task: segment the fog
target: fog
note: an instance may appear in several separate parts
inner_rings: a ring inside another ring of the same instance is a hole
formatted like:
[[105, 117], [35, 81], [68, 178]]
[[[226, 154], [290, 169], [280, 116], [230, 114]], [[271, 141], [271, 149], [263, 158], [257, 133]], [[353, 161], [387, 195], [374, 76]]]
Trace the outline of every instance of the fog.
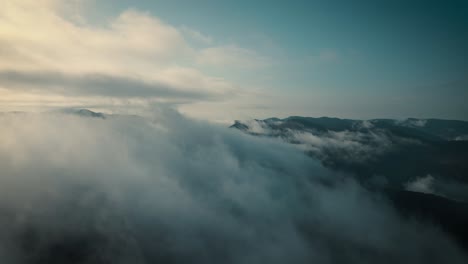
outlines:
[[273, 139], [252, 137], [236, 130], [189, 119], [170, 109], [155, 108], [149, 116], [108, 116], [104, 119], [61, 113], [8, 113], [0, 115], [0, 247], [0, 259], [5, 263], [243, 263], [465, 263], [467, 259], [451, 238], [435, 226], [399, 216], [385, 197], [366, 190], [346, 175], [332, 172], [294, 146]]

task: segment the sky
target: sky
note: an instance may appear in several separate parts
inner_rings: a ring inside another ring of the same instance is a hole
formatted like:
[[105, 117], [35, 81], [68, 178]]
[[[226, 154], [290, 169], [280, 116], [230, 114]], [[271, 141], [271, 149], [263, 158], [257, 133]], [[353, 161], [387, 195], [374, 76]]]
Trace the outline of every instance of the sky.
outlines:
[[191, 117], [229, 124], [233, 119], [284, 117], [292, 115], [313, 116], [332, 116], [357, 119], [418, 117], [468, 120], [468, 2], [452, 0], [446, 1], [372, 1], [368, 0], [346, 1], [249, 1], [115, 0], [8, 0], [0, 2], [0, 110], [11, 111], [64, 107], [88, 108], [108, 112], [138, 112], [142, 107], [156, 103], [168, 104]]

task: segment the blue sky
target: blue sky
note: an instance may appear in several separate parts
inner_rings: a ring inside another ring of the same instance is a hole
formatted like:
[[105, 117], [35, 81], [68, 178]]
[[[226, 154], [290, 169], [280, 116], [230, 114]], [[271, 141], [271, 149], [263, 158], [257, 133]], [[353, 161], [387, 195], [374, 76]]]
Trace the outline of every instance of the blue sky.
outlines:
[[[302, 1], [188, 1], [178, 0], [158, 1], [119, 1], [119, 5], [111, 1], [103, 1], [102, 8], [111, 13], [130, 6], [145, 10], [175, 25], [187, 25], [208, 35], [220, 42], [235, 43], [261, 52], [274, 59], [274, 65], [260, 72], [241, 72], [229, 77], [256, 82], [270, 89], [284, 93], [302, 94], [313, 97], [314, 92], [325, 93], [332, 97], [361, 97], [385, 104], [389, 98], [404, 104], [417, 104], [415, 106], [406, 105], [407, 113], [392, 109], [376, 109], [376, 115], [395, 116], [415, 115], [440, 116], [458, 118], [468, 118], [468, 107], [461, 104], [468, 95], [468, 8], [468, 2], [464, 1]], [[424, 104], [445, 99], [442, 105], [433, 109]], [[460, 109], [452, 107], [452, 103], [458, 104]], [[330, 103], [343, 104], [342, 100]], [[460, 81], [464, 87], [456, 87]], [[369, 105], [369, 112], [374, 107]]]
[[[224, 57], [210, 57], [208, 64], [186, 60], [182, 55], [168, 64], [193, 68], [208, 76], [220, 78], [244, 91], [255, 91], [255, 95], [244, 95], [249, 97], [248, 104], [231, 104], [232, 111], [224, 117], [220, 114], [206, 118], [224, 119], [296, 115], [332, 116], [358, 118], [390, 117], [394, 118], [415, 117], [433, 117], [459, 119], [468, 119], [468, 107], [465, 102], [468, 97], [468, 13], [468, 1], [372, 1], [368, 0], [346, 1], [222, 1], [144, 0], [140, 1], [118, 0], [108, 0], [96, 1], [87, 0], [81, 15], [87, 26], [107, 28], [110, 21], [127, 10], [134, 10], [160, 20], [182, 32], [187, 43], [193, 49], [200, 49], [222, 47], [233, 52], [228, 59], [237, 61], [235, 66], [221, 63]], [[229, 102], [209, 102], [202, 107], [200, 102], [181, 106], [182, 110], [190, 115], [201, 117], [208, 112], [217, 111], [207, 106], [217, 108]], [[242, 58], [234, 59], [240, 52], [242, 56], [252, 58], [249, 62]], [[252, 97], [263, 97], [257, 103]]]

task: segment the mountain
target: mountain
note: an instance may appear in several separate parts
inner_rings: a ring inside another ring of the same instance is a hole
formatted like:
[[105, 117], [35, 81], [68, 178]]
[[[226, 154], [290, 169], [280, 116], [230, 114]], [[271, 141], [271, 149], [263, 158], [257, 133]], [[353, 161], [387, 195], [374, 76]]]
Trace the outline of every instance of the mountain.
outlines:
[[311, 157], [320, 161], [323, 165], [336, 171], [355, 178], [370, 190], [383, 194], [392, 202], [400, 213], [409, 218], [437, 225], [457, 239], [468, 250], [468, 234], [464, 225], [468, 222], [468, 122], [455, 120], [423, 119], [409, 118], [405, 120], [380, 119], [358, 120], [323, 117], [319, 118], [292, 116], [284, 119], [272, 118], [261, 120], [237, 121], [230, 127], [254, 136], [276, 138], [294, 145]]
[[[270, 118], [262, 120], [252, 120], [258, 123], [262, 127], [278, 131], [293, 130], [320, 132], [333, 131], [337, 132], [344, 131], [373, 131], [383, 129], [390, 131], [396, 135], [423, 140], [430, 140], [434, 141], [447, 140], [468, 140], [468, 122], [455, 120], [427, 119], [423, 119], [409, 118], [405, 120], [383, 119], [359, 120], [333, 118], [329, 117], [321, 117], [317, 118], [309, 117], [292, 116], [284, 119], [274, 118]], [[231, 127], [243, 130], [249, 132], [251, 121], [246, 123], [236, 120]]]
[[[410, 182], [429, 175], [437, 180], [443, 180], [447, 185], [437, 187], [441, 189], [447, 189], [452, 182], [468, 183], [468, 122], [452, 120], [428, 119], [418, 119], [412, 118], [404, 120], [379, 119], [367, 120], [357, 120], [322, 117], [318, 118], [293, 116], [284, 119], [272, 118], [262, 120], [236, 121], [231, 127], [252, 135], [277, 138], [295, 145], [309, 155], [319, 160], [326, 166], [335, 170], [351, 173], [358, 178], [367, 180], [379, 177], [383, 178], [389, 186], [400, 189]], [[457, 193], [455, 199], [468, 199], [468, 194]]]
[[79, 109], [71, 108], [69, 109], [63, 109], [58, 112], [60, 113], [69, 114], [84, 117], [98, 118], [105, 119], [106, 117], [105, 113], [95, 112], [88, 109]]

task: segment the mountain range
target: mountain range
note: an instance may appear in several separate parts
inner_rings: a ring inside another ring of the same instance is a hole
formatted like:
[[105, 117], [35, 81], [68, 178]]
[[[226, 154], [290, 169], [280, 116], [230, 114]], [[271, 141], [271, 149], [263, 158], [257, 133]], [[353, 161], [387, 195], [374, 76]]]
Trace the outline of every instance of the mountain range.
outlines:
[[324, 166], [357, 180], [370, 190], [384, 194], [403, 215], [438, 225], [458, 239], [464, 247], [468, 249], [468, 233], [465, 226], [468, 220], [468, 121], [408, 118], [404, 120], [382, 119], [358, 120], [323, 117], [318, 118], [293, 116], [284, 119], [271, 118], [260, 120], [237, 121], [229, 127], [254, 136], [272, 138], [295, 145], [313, 159], [318, 159]]

